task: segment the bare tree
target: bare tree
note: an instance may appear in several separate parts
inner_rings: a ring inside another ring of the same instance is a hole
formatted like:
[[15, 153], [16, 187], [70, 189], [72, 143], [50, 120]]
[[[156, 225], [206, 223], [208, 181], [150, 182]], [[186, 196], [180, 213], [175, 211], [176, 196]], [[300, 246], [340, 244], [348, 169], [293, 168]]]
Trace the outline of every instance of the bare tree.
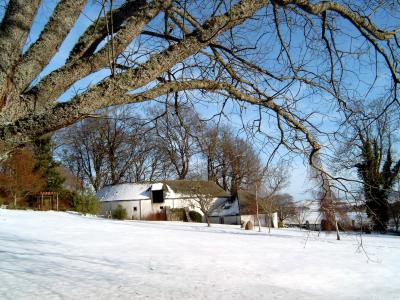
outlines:
[[203, 157], [207, 163], [207, 180], [215, 182], [219, 182], [217, 178], [219, 172], [220, 164], [218, 160], [219, 150], [219, 138], [220, 130], [215, 126], [209, 126], [209, 128], [205, 127], [198, 138], [198, 142], [200, 151]]
[[207, 160], [207, 173], [208, 179], [216, 182], [219, 186], [235, 195], [239, 189], [247, 189], [262, 176], [262, 169], [259, 156], [250, 142], [234, 134], [233, 131], [223, 126], [219, 127], [212, 124], [200, 139], [199, 143], [203, 158]]
[[62, 144], [58, 149], [65, 165], [86, 181], [97, 191], [105, 184], [115, 184], [130, 181], [136, 182], [139, 181], [151, 180], [159, 177], [163, 169], [162, 159], [156, 148], [157, 143], [154, 139], [154, 134], [148, 134], [152, 130], [149, 127], [137, 122], [138, 117], [131, 114], [126, 110], [121, 110], [112, 112], [104, 112], [103, 117], [93, 118], [80, 122], [64, 131], [59, 133]]
[[276, 194], [273, 201], [275, 204], [275, 209], [278, 215], [278, 216], [279, 221], [282, 225], [284, 221], [290, 218], [293, 218], [296, 214], [296, 208], [293, 199], [293, 197], [289, 194], [283, 193], [285, 194]]
[[310, 214], [310, 207], [306, 206], [308, 205], [301, 204], [300, 205], [296, 205], [295, 214], [295, 219], [296, 221], [300, 226], [304, 224], [307, 218]]
[[286, 187], [289, 182], [287, 174], [287, 167], [284, 162], [280, 162], [280, 163], [274, 166], [270, 166], [266, 169], [263, 182], [262, 191], [263, 196], [260, 203], [263, 210], [267, 213], [268, 217], [268, 222], [269, 234], [271, 227], [271, 222], [274, 214], [277, 210], [276, 204], [278, 198], [276, 196], [282, 189]]
[[[360, 74], [374, 70], [387, 74], [383, 89], [392, 106], [397, 102], [399, 77], [397, 65], [399, 61], [398, 22], [398, 1], [341, 1], [267, 0], [215, 1], [203, 6], [203, 1], [126, 1], [120, 6], [112, 6], [112, 2], [102, 1], [98, 16], [80, 37], [61, 66], [46, 68], [74, 26], [80, 14], [84, 14], [85, 0], [63, 0], [59, 2], [37, 40], [27, 38], [41, 1], [9, 0], [0, 28], [0, 130], [1, 152], [4, 155], [35, 137], [65, 127], [106, 107], [148, 101], [177, 91], [201, 91], [203, 100], [207, 98], [207, 93], [214, 93], [218, 102], [240, 101], [240, 108], [249, 104], [259, 106], [260, 117], [255, 122], [254, 129], [261, 130], [264, 120], [273, 118], [279, 144], [308, 155], [311, 163], [321, 147], [317, 138], [319, 133], [323, 134], [315, 115], [325, 115], [324, 107], [332, 107], [341, 111], [346, 110], [346, 102], [354, 96], [353, 84], [363, 84], [365, 92], [358, 96], [366, 99], [372, 97], [370, 91], [376, 88], [375, 72], [369, 79]], [[100, 70], [108, 70], [99, 82], [89, 86], [84, 79]], [[310, 97], [320, 99], [319, 105], [311, 104]], [[68, 90], [70, 94], [68, 99], [59, 100]], [[72, 95], [70, 87], [76, 88], [78, 92]], [[305, 109], [304, 100], [312, 106]]]
[[95, 191], [97, 191], [107, 182], [107, 172], [106, 163], [107, 155], [104, 136], [102, 135], [103, 131], [99, 131], [99, 127], [98, 120], [94, 119], [89, 119], [76, 124], [62, 132], [62, 139], [64, 147], [59, 149], [62, 153], [62, 160], [66, 166], [79, 178], [83, 181], [88, 181]]
[[154, 120], [155, 132], [158, 138], [158, 144], [157, 146], [161, 152], [165, 153], [174, 169], [178, 179], [184, 179], [187, 177], [189, 170], [190, 159], [197, 151], [197, 145], [195, 137], [196, 133], [201, 131], [201, 123], [198, 115], [196, 111], [187, 106], [179, 105], [171, 105], [167, 102], [165, 111], [157, 108], [152, 110], [151, 115]]
[[207, 190], [206, 190], [199, 185], [196, 185], [191, 188], [190, 194], [189, 205], [193, 208], [198, 208], [203, 214], [205, 218], [208, 227], [210, 227], [211, 226], [209, 217], [215, 208], [214, 203], [217, 196], [211, 192]]

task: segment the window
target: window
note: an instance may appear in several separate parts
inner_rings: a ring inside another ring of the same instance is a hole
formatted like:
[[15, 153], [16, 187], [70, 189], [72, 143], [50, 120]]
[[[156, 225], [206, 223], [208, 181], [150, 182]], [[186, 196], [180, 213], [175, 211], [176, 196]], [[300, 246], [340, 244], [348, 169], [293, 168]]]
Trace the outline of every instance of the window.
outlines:
[[163, 210], [163, 206], [160, 206], [160, 209]]
[[164, 197], [163, 190], [153, 190], [152, 193], [152, 202], [155, 203], [163, 203], [164, 201]]
[[136, 211], [137, 211], [137, 207], [133, 207], [133, 210]]

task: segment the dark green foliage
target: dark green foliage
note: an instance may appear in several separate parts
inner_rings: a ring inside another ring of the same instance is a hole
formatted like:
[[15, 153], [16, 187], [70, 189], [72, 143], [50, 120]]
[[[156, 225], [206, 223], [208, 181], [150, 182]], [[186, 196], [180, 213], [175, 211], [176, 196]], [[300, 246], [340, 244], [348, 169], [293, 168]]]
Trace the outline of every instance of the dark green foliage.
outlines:
[[127, 219], [127, 212], [125, 208], [120, 205], [118, 205], [112, 212], [112, 218], [114, 219], [123, 220]]
[[76, 211], [85, 214], [93, 214], [93, 215], [97, 214], [100, 208], [100, 204], [98, 200], [93, 194], [87, 192], [82, 194], [74, 193], [73, 192], [72, 203], [72, 208]]
[[44, 170], [44, 175], [46, 182], [45, 191], [62, 191], [62, 186], [65, 180], [59, 173], [57, 169], [60, 165], [54, 161], [52, 153], [52, 142], [50, 136], [44, 136], [34, 140], [33, 144], [34, 146], [34, 157], [36, 161], [35, 169], [40, 169]]
[[72, 191], [63, 189], [59, 193], [59, 199], [64, 202], [67, 209], [72, 208], [74, 208], [74, 198], [77, 197], [78, 193], [76, 191]]
[[189, 216], [191, 220], [191, 221], [201, 223], [203, 218], [202, 219], [202, 215], [198, 212], [193, 210], [191, 211], [189, 211]]
[[393, 165], [391, 149], [390, 144], [385, 154], [383, 148], [377, 139], [372, 139], [366, 134], [360, 131], [359, 132], [359, 137], [361, 141], [361, 162], [356, 165], [359, 176], [363, 181], [365, 195], [368, 215], [372, 220], [374, 224], [374, 230], [381, 231], [386, 231], [389, 218], [389, 206], [388, 199], [389, 193], [394, 184], [395, 180], [399, 173], [400, 169], [400, 161]]
[[399, 230], [400, 224], [400, 201], [396, 201], [390, 204], [390, 213], [394, 223], [395, 229], [397, 231]]

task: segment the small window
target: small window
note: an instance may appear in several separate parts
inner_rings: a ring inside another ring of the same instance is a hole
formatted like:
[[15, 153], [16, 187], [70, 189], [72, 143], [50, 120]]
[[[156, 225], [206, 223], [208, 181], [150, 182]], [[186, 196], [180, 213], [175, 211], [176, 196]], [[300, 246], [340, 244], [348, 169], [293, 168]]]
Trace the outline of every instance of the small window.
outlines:
[[160, 206], [160, 209], [163, 210], [163, 206]]
[[137, 211], [137, 207], [134, 207], [133, 210], [136, 211]]

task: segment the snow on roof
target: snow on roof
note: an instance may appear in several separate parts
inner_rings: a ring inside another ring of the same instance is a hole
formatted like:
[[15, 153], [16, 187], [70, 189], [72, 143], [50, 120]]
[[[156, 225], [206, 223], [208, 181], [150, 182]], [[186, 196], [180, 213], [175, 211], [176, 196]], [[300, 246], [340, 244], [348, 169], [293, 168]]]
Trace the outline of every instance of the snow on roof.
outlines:
[[234, 216], [239, 214], [239, 205], [237, 200], [235, 198], [234, 200], [225, 198], [218, 198], [213, 204], [212, 210], [210, 214], [210, 216]]
[[152, 184], [151, 190], [154, 191], [163, 190], [163, 183], [156, 183]]
[[112, 185], [103, 187], [97, 194], [97, 196], [100, 202], [114, 201], [121, 200], [139, 200], [150, 199], [150, 191], [152, 187], [152, 183], [123, 183], [125, 184]]
[[215, 197], [230, 197], [230, 194], [217, 185], [216, 183], [211, 181], [193, 180], [170, 180], [163, 182], [176, 194], [187, 195], [191, 195], [194, 193], [204, 194], [207, 195], [211, 195]]
[[151, 191], [160, 190], [165, 190], [163, 185], [166, 185], [166, 198], [184, 198], [190, 196], [192, 192], [192, 189], [196, 189], [200, 193], [209, 194], [215, 197], [223, 197], [227, 198], [231, 195], [222, 189], [213, 182], [205, 181], [175, 180], [171, 181], [152, 183], [151, 182], [145, 183], [128, 183], [113, 185], [103, 187], [97, 194], [98, 199], [102, 202], [126, 200], [140, 200], [151, 199]]

